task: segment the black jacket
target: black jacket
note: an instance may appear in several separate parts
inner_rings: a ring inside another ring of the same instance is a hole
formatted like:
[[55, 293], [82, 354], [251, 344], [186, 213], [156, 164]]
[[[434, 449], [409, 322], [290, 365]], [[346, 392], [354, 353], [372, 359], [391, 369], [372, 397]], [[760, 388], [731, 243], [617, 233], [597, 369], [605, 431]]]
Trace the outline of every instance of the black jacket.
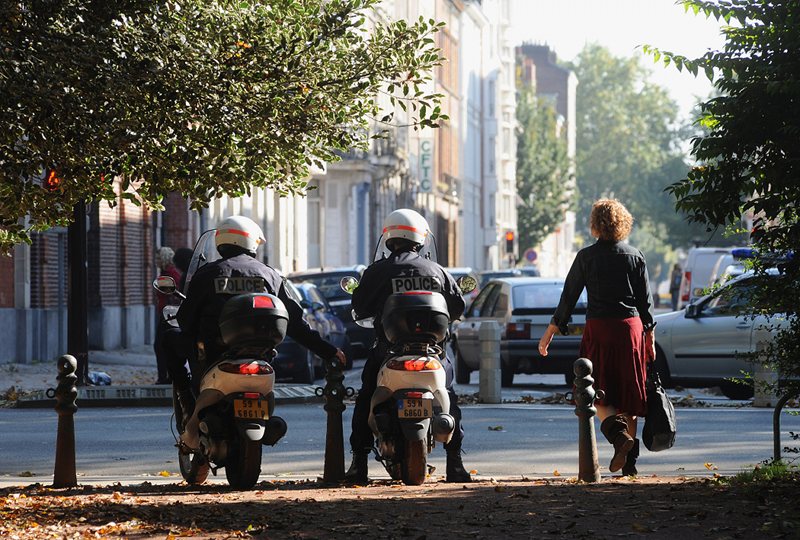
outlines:
[[352, 307], [358, 318], [375, 317], [375, 330], [379, 339], [385, 340], [385, 335], [380, 321], [383, 307], [388, 297], [394, 293], [406, 290], [430, 290], [439, 292], [445, 297], [451, 321], [458, 319], [463, 313], [465, 304], [462, 294], [453, 277], [439, 265], [413, 251], [392, 253], [389, 257], [375, 262], [364, 271], [361, 280], [352, 297]]
[[651, 295], [648, 274], [644, 257], [639, 250], [623, 242], [599, 241], [579, 251], [567, 276], [559, 304], [552, 321], [563, 333], [567, 333], [567, 325], [575, 305], [584, 287], [588, 290], [587, 319], [640, 317], [646, 330], [654, 326]]
[[319, 356], [325, 359], [333, 357], [337, 349], [309, 327], [303, 317], [303, 309], [287, 292], [282, 276], [275, 270], [247, 254], [242, 254], [215, 261], [200, 268], [193, 276], [189, 284], [187, 294], [177, 314], [177, 319], [182, 330], [194, 341], [203, 341], [206, 347], [207, 358], [212, 361], [224, 350], [218, 325], [218, 319], [225, 301], [238, 294], [265, 292], [277, 296], [284, 304], [289, 314], [287, 334]]

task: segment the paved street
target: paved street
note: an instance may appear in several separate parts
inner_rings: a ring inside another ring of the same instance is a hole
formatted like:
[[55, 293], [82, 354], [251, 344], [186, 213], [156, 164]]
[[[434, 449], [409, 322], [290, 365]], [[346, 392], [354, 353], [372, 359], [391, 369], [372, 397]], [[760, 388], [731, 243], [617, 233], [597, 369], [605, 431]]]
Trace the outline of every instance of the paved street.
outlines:
[[[467, 433], [465, 463], [484, 477], [520, 477], [575, 476], [577, 472], [577, 420], [570, 406], [556, 405], [502, 404], [464, 406], [464, 416]], [[157, 480], [160, 471], [178, 472], [170, 429], [171, 411], [167, 408], [86, 408], [75, 415], [78, 474], [81, 482]], [[642, 452], [640, 473], [668, 476], [730, 474], [770, 457], [772, 452], [771, 409], [712, 407], [714, 408], [678, 408], [679, 433], [675, 448], [659, 453]], [[40, 482], [48, 483], [52, 474], [57, 416], [52, 410], [1, 409], [0, 414], [0, 485]], [[264, 448], [262, 477], [315, 478], [323, 471], [323, 452], [325, 441], [325, 413], [320, 403], [282, 406], [277, 411], [289, 424], [289, 434], [274, 448]], [[784, 415], [783, 430], [800, 431], [800, 418]], [[436, 448], [430, 462], [443, 473], [444, 454], [441, 448]], [[602, 468], [610, 457], [610, 445], [600, 441], [598, 446]], [[377, 462], [370, 467], [373, 477], [387, 477]], [[351, 407], [347, 408], [344, 425], [349, 426]]]

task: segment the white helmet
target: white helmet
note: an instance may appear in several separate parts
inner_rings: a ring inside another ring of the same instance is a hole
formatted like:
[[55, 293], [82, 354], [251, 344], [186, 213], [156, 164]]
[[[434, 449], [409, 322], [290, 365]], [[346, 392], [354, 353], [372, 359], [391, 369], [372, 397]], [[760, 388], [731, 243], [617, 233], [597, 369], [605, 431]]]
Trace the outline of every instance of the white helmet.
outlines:
[[387, 242], [392, 239], [397, 238], [407, 239], [417, 244], [422, 245], [430, 232], [428, 224], [425, 218], [416, 211], [408, 209], [400, 209], [394, 211], [387, 216], [384, 222], [383, 233], [384, 241]]
[[217, 228], [215, 236], [215, 244], [218, 249], [222, 245], [231, 245], [241, 247], [254, 254], [259, 245], [266, 242], [261, 228], [251, 219], [240, 215], [235, 215], [224, 219]]

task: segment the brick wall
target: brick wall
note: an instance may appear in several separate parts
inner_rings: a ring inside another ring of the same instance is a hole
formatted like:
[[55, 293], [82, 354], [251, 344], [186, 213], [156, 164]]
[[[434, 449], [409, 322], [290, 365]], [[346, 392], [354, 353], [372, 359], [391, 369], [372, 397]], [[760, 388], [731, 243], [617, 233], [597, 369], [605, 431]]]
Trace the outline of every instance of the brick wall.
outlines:
[[[61, 304], [66, 307], [66, 296], [68, 269], [68, 254], [66, 232], [57, 232], [49, 231], [41, 233], [33, 234], [30, 252], [30, 302], [31, 308], [57, 308], [59, 304], [59, 271], [63, 274], [61, 284], [63, 288], [61, 292]], [[63, 243], [64, 260], [59, 262], [59, 240]]]
[[13, 254], [9, 256], [0, 255], [0, 308], [14, 308], [14, 261]]
[[90, 214], [90, 226], [88, 237], [90, 298], [89, 302], [92, 307], [130, 306], [154, 303], [150, 285], [155, 271], [151, 212], [143, 207], [139, 207], [127, 201], [120, 200], [115, 208], [110, 208], [107, 203], [94, 204]]

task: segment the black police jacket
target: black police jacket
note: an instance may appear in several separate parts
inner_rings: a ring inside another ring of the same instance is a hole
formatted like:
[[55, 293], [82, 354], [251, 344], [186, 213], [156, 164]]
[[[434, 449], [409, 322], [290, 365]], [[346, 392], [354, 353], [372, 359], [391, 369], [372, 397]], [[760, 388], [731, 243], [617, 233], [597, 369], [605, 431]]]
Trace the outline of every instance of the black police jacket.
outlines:
[[200, 268], [193, 276], [189, 284], [185, 299], [178, 310], [177, 319], [182, 331], [186, 333], [193, 341], [202, 341], [205, 345], [207, 359], [214, 360], [224, 349], [218, 325], [219, 316], [225, 302], [232, 297], [240, 294], [264, 292], [275, 295], [284, 303], [290, 317], [286, 334], [324, 359], [333, 358], [337, 349], [309, 327], [303, 317], [303, 309], [288, 293], [282, 276], [275, 270], [247, 254], [240, 254], [235, 256], [215, 261]]
[[352, 306], [357, 318], [375, 317], [376, 336], [385, 342], [385, 335], [380, 321], [383, 307], [388, 297], [395, 293], [410, 290], [429, 290], [441, 293], [446, 301], [451, 321], [458, 319], [464, 312], [465, 304], [462, 294], [453, 277], [441, 266], [429, 259], [422, 257], [414, 251], [396, 252], [386, 258], [376, 261], [365, 270], [359, 284], [352, 295]]
[[653, 305], [645, 259], [639, 250], [623, 242], [599, 240], [594, 244], [582, 249], [578, 252], [566, 278], [559, 304], [551, 322], [559, 327], [562, 333], [567, 333], [567, 325], [575, 305], [584, 287], [587, 291], [587, 319], [640, 317], [646, 330], [655, 326], [653, 315]]

